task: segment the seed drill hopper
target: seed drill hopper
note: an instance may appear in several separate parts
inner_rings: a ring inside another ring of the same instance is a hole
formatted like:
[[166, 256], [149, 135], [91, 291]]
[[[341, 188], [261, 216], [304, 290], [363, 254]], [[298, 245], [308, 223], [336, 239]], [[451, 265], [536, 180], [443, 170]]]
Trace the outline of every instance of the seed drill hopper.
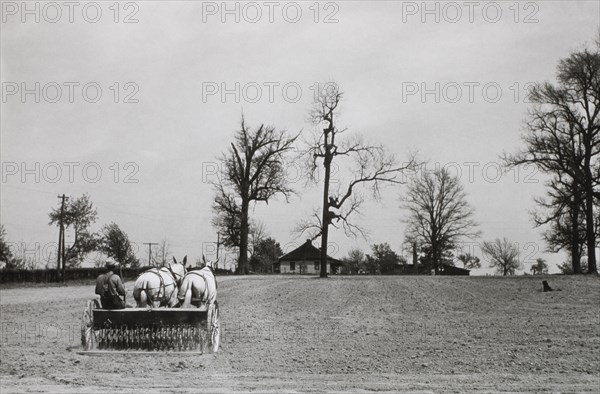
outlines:
[[111, 351], [140, 351], [144, 352], [163, 351], [207, 353], [217, 352], [220, 342], [220, 337], [218, 303], [213, 304], [209, 307], [191, 308], [160, 308], [156, 309], [136, 308], [129, 308], [114, 310], [101, 309], [100, 302], [96, 299], [88, 301], [82, 316], [82, 327], [81, 338], [84, 352]]

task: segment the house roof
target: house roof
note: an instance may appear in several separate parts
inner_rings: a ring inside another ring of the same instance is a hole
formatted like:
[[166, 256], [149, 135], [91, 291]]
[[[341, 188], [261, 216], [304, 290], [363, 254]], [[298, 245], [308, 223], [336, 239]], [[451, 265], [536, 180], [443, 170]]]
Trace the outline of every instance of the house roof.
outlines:
[[[318, 247], [313, 246], [311, 240], [307, 240], [304, 244], [286, 254], [283, 255], [278, 258], [278, 261], [300, 261], [315, 260], [319, 260], [321, 255], [321, 251]], [[331, 263], [342, 263], [338, 260], [329, 256], [327, 256]]]
[[444, 268], [450, 271], [460, 272], [464, 272], [468, 273], [471, 271], [468, 269], [462, 268], [442, 263], [444, 264], [441, 264]]

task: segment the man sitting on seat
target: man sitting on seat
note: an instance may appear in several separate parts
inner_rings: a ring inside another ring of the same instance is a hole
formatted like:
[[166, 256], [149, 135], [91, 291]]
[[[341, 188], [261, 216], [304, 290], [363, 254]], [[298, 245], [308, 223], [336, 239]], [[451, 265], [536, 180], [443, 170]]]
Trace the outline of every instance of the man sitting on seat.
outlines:
[[125, 300], [126, 291], [120, 277], [113, 272], [118, 265], [112, 260], [107, 260], [105, 266], [107, 270], [106, 274], [101, 274], [97, 279], [95, 293], [100, 295], [102, 307], [104, 309], [121, 309], [126, 307]]

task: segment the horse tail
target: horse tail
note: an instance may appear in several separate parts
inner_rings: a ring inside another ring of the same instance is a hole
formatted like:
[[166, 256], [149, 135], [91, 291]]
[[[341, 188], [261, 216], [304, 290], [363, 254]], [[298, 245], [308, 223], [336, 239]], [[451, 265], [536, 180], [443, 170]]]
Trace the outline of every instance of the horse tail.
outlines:
[[186, 308], [190, 307], [192, 298], [192, 281], [190, 280], [184, 280], [178, 292], [178, 297], [180, 305], [180, 307], [185, 308]]
[[139, 305], [143, 307], [144, 306], [152, 306], [152, 305], [151, 301], [150, 304], [148, 301], [149, 297], [147, 292], [146, 289], [140, 289], [140, 298]]
[[191, 306], [192, 294], [192, 286], [188, 286], [188, 287], [185, 292], [185, 295], [182, 307], [187, 308]]
[[134, 287], [133, 292], [133, 297], [137, 304], [137, 306], [140, 306], [140, 297], [141, 289], [137, 287]]
[[137, 307], [140, 307], [151, 306], [151, 302], [149, 303], [148, 301], [150, 298], [145, 288], [134, 288], [133, 292], [133, 296], [137, 304]]

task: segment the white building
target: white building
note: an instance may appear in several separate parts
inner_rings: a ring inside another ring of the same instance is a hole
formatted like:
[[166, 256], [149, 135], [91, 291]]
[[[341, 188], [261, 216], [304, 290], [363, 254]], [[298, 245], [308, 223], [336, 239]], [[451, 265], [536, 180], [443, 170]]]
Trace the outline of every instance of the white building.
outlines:
[[[320, 259], [321, 253], [320, 249], [313, 246], [310, 240], [307, 240], [304, 244], [292, 251], [280, 257], [273, 267], [273, 272], [276, 273], [320, 274]], [[328, 256], [327, 269], [327, 273], [339, 273], [343, 264], [341, 261]]]

